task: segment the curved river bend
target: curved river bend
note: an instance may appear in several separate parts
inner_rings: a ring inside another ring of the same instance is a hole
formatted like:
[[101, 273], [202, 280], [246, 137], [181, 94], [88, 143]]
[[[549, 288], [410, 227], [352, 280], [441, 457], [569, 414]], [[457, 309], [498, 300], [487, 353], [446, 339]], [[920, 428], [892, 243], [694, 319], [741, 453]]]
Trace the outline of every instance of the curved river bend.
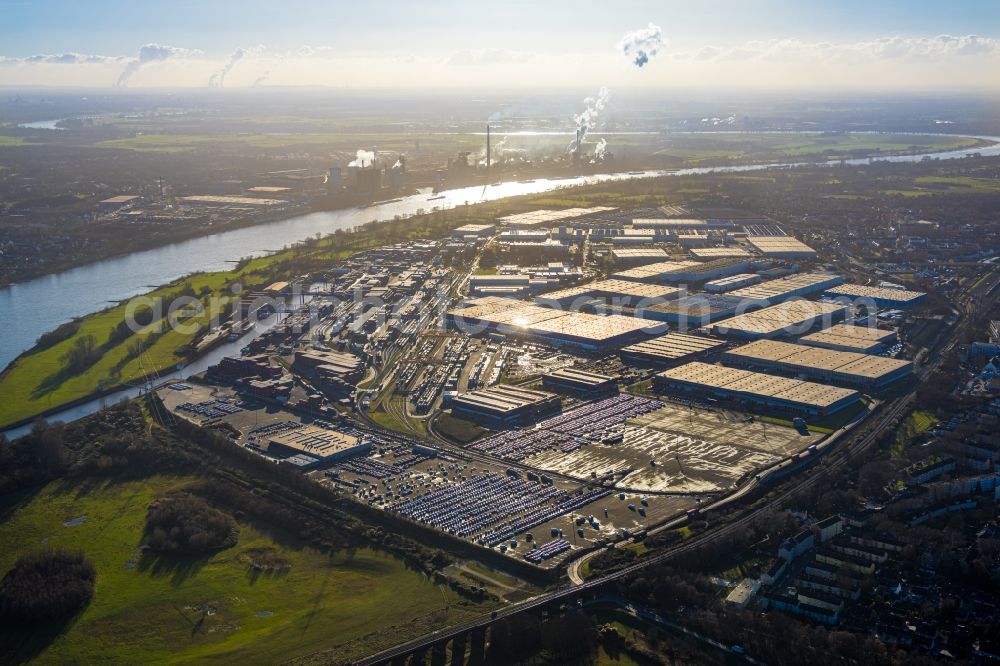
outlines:
[[[40, 335], [71, 319], [91, 313], [193, 272], [225, 270], [242, 257], [267, 254], [289, 244], [320, 234], [328, 234], [340, 229], [350, 229], [373, 220], [384, 220], [415, 215], [421, 209], [446, 208], [550, 191], [564, 187], [672, 175], [689, 175], [754, 171], [801, 166], [833, 166], [841, 164], [841, 160], [817, 163], [797, 162], [620, 173], [502, 183], [443, 191], [433, 196], [423, 193], [363, 208], [318, 212], [197, 238], [101, 261], [0, 289], [0, 317], [5, 331], [0, 340], [0, 367], [5, 367], [21, 353], [32, 346]], [[64, 420], [78, 418], [127, 395], [124, 391], [55, 415]], [[971, 150], [955, 151], [886, 157], [879, 160], [900, 163], [919, 162], [925, 158], [954, 159], [965, 157]], [[204, 362], [233, 351], [228, 345], [180, 372], [184, 376], [204, 370]], [[983, 156], [1000, 156], [1000, 137], [978, 136], [973, 138], [994, 141], [992, 145], [972, 150]], [[869, 164], [869, 158], [842, 161], [852, 165]]]

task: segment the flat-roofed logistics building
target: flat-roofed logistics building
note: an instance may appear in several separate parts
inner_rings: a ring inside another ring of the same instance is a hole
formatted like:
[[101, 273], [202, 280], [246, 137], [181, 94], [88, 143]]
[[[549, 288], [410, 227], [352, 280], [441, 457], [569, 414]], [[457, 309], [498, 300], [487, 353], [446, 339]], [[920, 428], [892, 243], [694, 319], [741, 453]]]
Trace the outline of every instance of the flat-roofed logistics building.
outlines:
[[180, 203], [186, 205], [212, 207], [229, 207], [236, 208], [251, 207], [258, 208], [284, 205], [289, 202], [283, 200], [268, 198], [221, 195], [194, 195], [190, 196], [177, 197]]
[[740, 273], [751, 269], [755, 265], [752, 260], [735, 258], [725, 258], [704, 262], [686, 260], [673, 262], [664, 262], [642, 266], [613, 274], [611, 278], [649, 282], [673, 282], [702, 282]]
[[537, 228], [521, 229], [506, 229], [499, 234], [498, 239], [499, 243], [536, 242], [541, 242], [550, 238], [550, 231], [546, 228]]
[[636, 266], [666, 261], [669, 257], [669, 254], [661, 248], [622, 248], [616, 247], [611, 252], [612, 261], [617, 266]]
[[489, 425], [504, 427], [526, 424], [557, 411], [561, 408], [561, 400], [558, 395], [549, 392], [530, 390], [517, 387], [500, 385], [467, 392], [453, 398], [452, 405], [453, 415]]
[[824, 330], [802, 337], [799, 342], [813, 346], [844, 351], [852, 351], [870, 354], [879, 353], [896, 341], [897, 335], [894, 331], [865, 326], [860, 326], [849, 324], [838, 324]]
[[616, 207], [597, 206], [588, 208], [573, 208], [561, 210], [552, 210], [544, 209], [500, 217], [496, 221], [513, 226], [533, 226], [545, 224], [597, 214], [615, 211]]
[[667, 326], [663, 324], [656, 324], [639, 318], [616, 315], [597, 315], [566, 311], [504, 298], [486, 297], [467, 301], [465, 305], [449, 310], [446, 315], [446, 321], [451, 327], [471, 333], [494, 332], [544, 342], [558, 346], [565, 345], [591, 349], [611, 349], [635, 342], [648, 336], [662, 334]]
[[634, 228], [657, 229], [695, 229], [699, 228], [703, 229], [708, 227], [708, 222], [704, 219], [680, 218], [672, 218], [668, 219], [660, 218], [637, 218], [632, 220], [632, 225]]
[[538, 322], [532, 325], [532, 335], [555, 345], [568, 345], [587, 349], [610, 350], [643, 339], [648, 336], [661, 334], [667, 329], [666, 325], [653, 323], [639, 318], [616, 315], [603, 316], [578, 313], [570, 313], [565, 316]]
[[649, 264], [618, 272], [611, 275], [614, 279], [638, 281], [639, 282], [653, 282], [664, 281], [665, 276], [675, 271], [693, 267], [702, 263], [691, 260], [682, 260], [680, 261], [668, 261]]
[[488, 236], [495, 230], [495, 225], [491, 224], [470, 224], [472, 223], [458, 227], [452, 231], [452, 237], [457, 239], [476, 238], [480, 238]]
[[474, 275], [469, 277], [469, 292], [474, 295], [487, 295], [501, 293], [520, 295], [525, 295], [545, 282], [535, 283], [534, 288], [531, 276], [526, 274], [506, 274], [504, 275]]
[[570, 247], [568, 243], [553, 239], [525, 241], [498, 241], [499, 245], [510, 253], [519, 261], [541, 259], [546, 259], [552, 257], [562, 257], [568, 254]]
[[665, 366], [674, 365], [682, 361], [686, 362], [720, 349], [726, 344], [721, 341], [705, 336], [692, 335], [674, 332], [624, 347], [620, 350], [620, 356], [623, 362], [641, 366]]
[[708, 247], [706, 248], [693, 248], [689, 249], [689, 254], [696, 259], [703, 260], [723, 258], [747, 258], [753, 256], [746, 249], [738, 247]]
[[751, 236], [747, 236], [747, 242], [763, 256], [774, 258], [814, 258], [817, 254], [815, 250], [804, 243], [790, 236]]
[[718, 321], [711, 325], [713, 334], [748, 339], [770, 338], [793, 335], [801, 335], [817, 327], [822, 328], [831, 325], [836, 320], [843, 319], [847, 312], [849, 306], [842, 304], [794, 300], [781, 303]]
[[304, 454], [322, 461], [333, 461], [361, 454], [370, 451], [371, 445], [351, 435], [337, 431], [309, 425], [274, 434], [262, 442], [261, 448], [272, 455], [295, 455]]
[[720, 293], [727, 292], [742, 288], [759, 283], [763, 279], [760, 275], [752, 273], [742, 273], [710, 281], [704, 283], [704, 291], [712, 293]]
[[912, 306], [926, 299], [926, 293], [922, 292], [889, 288], [876, 287], [854, 284], [842, 284], [833, 288], [826, 289], [825, 295], [836, 298], [847, 298], [853, 300], [863, 299], [873, 301], [878, 307], [903, 308]]
[[775, 304], [795, 297], [809, 295], [840, 284], [845, 280], [842, 276], [829, 273], [815, 272], [794, 274], [788, 276], [733, 290], [730, 295], [744, 299], [761, 301], [762, 303]]
[[545, 374], [542, 378], [542, 388], [552, 391], [567, 392], [576, 395], [590, 396], [612, 393], [617, 391], [618, 385], [614, 377], [582, 370], [572, 367], [564, 367]]
[[732, 316], [744, 301], [725, 294], [700, 293], [681, 297], [676, 300], [634, 308], [634, 314], [643, 318], [672, 324], [684, 331], [703, 327], [713, 321]]
[[828, 415], [858, 403], [862, 395], [854, 390], [805, 381], [693, 361], [684, 365], [658, 373], [653, 380], [654, 387], [661, 392], [676, 394], [688, 394], [732, 400], [786, 412], [822, 416]]
[[301, 371], [311, 372], [320, 377], [329, 379], [336, 378], [349, 383], [354, 383], [362, 378], [366, 367], [361, 358], [347, 352], [316, 350], [300, 350], [295, 352], [293, 369]]
[[559, 304], [563, 306], [571, 304], [585, 298], [609, 298], [621, 303], [636, 302], [645, 299], [671, 299], [676, 297], [681, 293], [680, 289], [670, 286], [643, 283], [624, 280], [608, 279], [568, 288], [540, 295], [535, 299], [541, 303]]
[[[600, 236], [600, 241], [618, 246], [631, 246], [648, 245], [657, 242], [666, 242], [671, 239], [665, 235], [661, 235], [656, 231], [648, 229], [636, 229], [628, 227], [621, 229], [615, 228]], [[591, 241], [595, 240], [594, 235], [591, 235]]]
[[753, 369], [777, 371], [869, 390], [876, 390], [912, 375], [912, 362], [854, 352], [833, 350], [774, 340], [759, 340], [723, 353], [723, 363]]

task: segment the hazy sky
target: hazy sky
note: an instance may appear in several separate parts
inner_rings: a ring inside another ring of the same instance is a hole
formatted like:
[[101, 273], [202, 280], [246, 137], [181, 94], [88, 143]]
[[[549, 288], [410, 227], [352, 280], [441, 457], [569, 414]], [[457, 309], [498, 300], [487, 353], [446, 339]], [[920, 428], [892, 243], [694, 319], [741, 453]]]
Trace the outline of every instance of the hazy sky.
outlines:
[[[232, 62], [222, 82], [230, 88], [258, 85], [409, 86], [597, 86], [854, 87], [859, 88], [1000, 87], [1000, 0], [841, 0], [813, 3], [801, 0], [683, 1], [547, 2], [543, 0], [465, 1], [303, 0], [216, 0], [147, 2], [139, 0], [0, 0], [0, 85], [186, 86], [203, 87], [219, 82], [221, 69]], [[637, 67], [617, 48], [623, 35], [652, 23], [661, 27], [666, 43], [644, 68]]]

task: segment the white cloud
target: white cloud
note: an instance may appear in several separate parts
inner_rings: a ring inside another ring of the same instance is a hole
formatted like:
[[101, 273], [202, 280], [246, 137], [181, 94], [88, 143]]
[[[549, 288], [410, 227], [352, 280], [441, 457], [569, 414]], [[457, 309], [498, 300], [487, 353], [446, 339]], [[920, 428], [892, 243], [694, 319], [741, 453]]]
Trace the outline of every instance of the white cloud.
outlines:
[[865, 62], [896, 60], [937, 60], [956, 57], [992, 55], [1000, 54], [1000, 40], [976, 35], [953, 36], [949, 35], [940, 35], [933, 37], [909, 37], [895, 36], [855, 42], [834, 43], [826, 42], [811, 42], [793, 38], [749, 41], [743, 44], [727, 48], [712, 46], [705, 46], [693, 52], [678, 54], [678, 59], [687, 59], [705, 62], [716, 62], [740, 60], [797, 61], [811, 60], [824, 62], [861, 64]]
[[6, 65], [29, 64], [61, 64], [65, 65], [88, 64], [99, 64], [124, 61], [128, 58], [121, 56], [106, 56], [102, 55], [68, 52], [57, 54], [43, 54], [21, 57], [10, 57], [0, 56], [0, 64]]

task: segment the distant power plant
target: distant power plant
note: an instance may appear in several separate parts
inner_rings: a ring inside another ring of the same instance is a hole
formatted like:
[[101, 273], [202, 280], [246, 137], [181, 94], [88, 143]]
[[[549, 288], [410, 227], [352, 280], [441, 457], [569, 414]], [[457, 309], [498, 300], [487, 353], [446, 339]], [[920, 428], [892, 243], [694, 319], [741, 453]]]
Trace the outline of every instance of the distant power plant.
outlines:
[[403, 187], [403, 180], [406, 169], [406, 157], [400, 154], [392, 165], [386, 168], [384, 160], [379, 157], [376, 151], [359, 150], [355, 159], [348, 163], [345, 169], [338, 166], [330, 167], [327, 174], [326, 185], [328, 197], [349, 197], [360, 194], [367, 195], [376, 194], [384, 190], [397, 191]]

